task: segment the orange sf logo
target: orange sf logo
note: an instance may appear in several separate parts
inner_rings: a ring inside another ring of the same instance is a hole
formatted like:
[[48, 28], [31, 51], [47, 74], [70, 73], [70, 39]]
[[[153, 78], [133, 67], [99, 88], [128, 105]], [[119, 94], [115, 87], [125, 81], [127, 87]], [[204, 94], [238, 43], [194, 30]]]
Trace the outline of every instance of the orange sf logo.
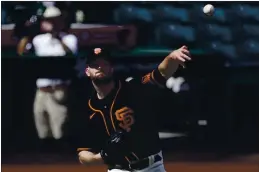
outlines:
[[127, 107], [124, 107], [120, 109], [115, 112], [116, 118], [118, 121], [122, 121], [119, 124], [119, 126], [128, 132], [132, 129], [130, 128], [134, 123], [134, 119], [132, 115], [134, 112], [133, 110]]

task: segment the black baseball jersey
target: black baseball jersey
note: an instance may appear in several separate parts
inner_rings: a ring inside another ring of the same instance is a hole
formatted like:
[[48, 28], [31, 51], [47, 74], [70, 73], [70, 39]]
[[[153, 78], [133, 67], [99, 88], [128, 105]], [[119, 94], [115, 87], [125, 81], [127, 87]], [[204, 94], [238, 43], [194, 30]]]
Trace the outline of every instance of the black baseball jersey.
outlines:
[[88, 104], [90, 112], [87, 116], [87, 125], [88, 125], [87, 129], [90, 133], [85, 146], [91, 148], [97, 152], [99, 151], [107, 139], [116, 131], [121, 130], [128, 132], [129, 139], [132, 151], [130, 156], [125, 157], [125, 159], [132, 160], [140, 159], [159, 152], [161, 150], [156, 122], [156, 116], [154, 108], [156, 105], [154, 99], [154, 91], [159, 91], [153, 86], [164, 88], [166, 81], [157, 68], [140, 79], [134, 79], [128, 82], [117, 81], [115, 87], [108, 96], [101, 100], [97, 98], [96, 92], [88, 101]]

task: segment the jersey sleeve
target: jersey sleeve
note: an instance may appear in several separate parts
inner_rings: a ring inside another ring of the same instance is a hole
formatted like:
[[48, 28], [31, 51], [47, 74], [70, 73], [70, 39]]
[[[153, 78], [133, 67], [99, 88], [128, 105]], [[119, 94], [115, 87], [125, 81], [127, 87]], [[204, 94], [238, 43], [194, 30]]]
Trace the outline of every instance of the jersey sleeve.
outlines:
[[84, 97], [82, 100], [78, 100], [77, 103], [74, 103], [72, 108], [71, 106], [70, 110], [71, 109], [73, 108], [73, 112], [76, 114], [71, 115], [70, 118], [69, 122], [71, 127], [70, 126], [70, 131], [72, 138], [70, 139], [74, 141], [72, 143], [74, 150], [80, 152], [78, 151], [87, 150], [96, 153], [100, 152], [102, 142], [103, 141], [99, 139], [99, 130], [97, 126], [95, 124], [90, 118], [92, 114], [92, 112], [88, 109], [86, 104], [84, 102], [88, 100]]
[[94, 132], [96, 131], [94, 126], [90, 123], [84, 124], [89, 126], [85, 127], [87, 126], [83, 127], [86, 129], [78, 132], [82, 135], [80, 136], [79, 137], [79, 143], [77, 147], [77, 151], [90, 151], [94, 153], [99, 153], [101, 149], [101, 140], [98, 139], [98, 132]]
[[157, 67], [156, 69], [155, 69], [151, 72], [150, 72], [142, 77], [141, 83], [144, 84], [149, 84], [157, 86], [161, 88], [165, 88], [166, 84], [166, 78], [163, 77], [159, 71]]

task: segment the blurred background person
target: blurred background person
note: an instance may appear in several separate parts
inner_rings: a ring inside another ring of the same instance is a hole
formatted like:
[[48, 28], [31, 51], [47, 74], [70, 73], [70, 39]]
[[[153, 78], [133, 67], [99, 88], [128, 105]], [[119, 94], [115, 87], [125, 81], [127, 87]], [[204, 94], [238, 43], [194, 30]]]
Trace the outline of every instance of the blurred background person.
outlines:
[[[57, 79], [39, 78], [36, 83], [38, 89], [35, 96], [35, 99], [33, 108], [36, 127], [38, 134], [39, 138], [42, 139], [44, 146], [46, 141], [49, 136], [50, 131], [54, 139], [58, 140], [62, 139], [63, 135], [63, 126], [67, 119], [68, 111], [66, 102], [67, 94], [67, 88], [70, 81], [66, 81], [61, 79]], [[77, 39], [75, 35], [64, 32], [65, 22], [62, 15], [60, 10], [54, 6], [48, 6], [43, 14], [43, 20], [41, 24], [41, 30], [46, 33], [35, 36], [33, 40], [33, 46], [35, 50], [35, 54], [40, 57], [51, 57], [58, 56], [75, 55], [77, 52]]]
[[13, 2], [9, 3], [5, 2], [4, 4], [3, 2], [3, 10], [4, 16], [2, 16], [2, 21], [10, 26], [14, 23], [14, 26], [13, 31], [11, 37], [15, 42], [18, 42], [17, 48], [17, 52], [20, 56], [23, 55], [27, 54], [33, 51], [32, 46], [32, 41], [33, 37], [39, 34], [40, 34], [40, 21], [41, 17], [40, 13], [36, 12], [40, 9], [39, 3], [35, 2]]

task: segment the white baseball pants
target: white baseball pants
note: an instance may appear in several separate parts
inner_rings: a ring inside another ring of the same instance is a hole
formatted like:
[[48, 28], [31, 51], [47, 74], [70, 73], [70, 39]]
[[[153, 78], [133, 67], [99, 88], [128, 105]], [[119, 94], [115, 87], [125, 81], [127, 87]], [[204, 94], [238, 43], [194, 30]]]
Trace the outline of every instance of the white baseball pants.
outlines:
[[58, 139], [62, 138], [63, 134], [63, 130], [62, 129], [64, 124], [67, 117], [67, 107], [61, 103], [58, 102], [60, 102], [64, 99], [66, 95], [66, 91], [61, 89], [60, 90], [56, 90], [52, 93], [42, 91], [38, 88], [35, 98], [33, 111], [34, 109], [34, 117], [37, 131], [39, 139], [44, 139], [48, 137], [50, 134], [54, 137], [52, 138]]
[[158, 153], [162, 158], [163, 159], [155, 163], [144, 169], [140, 170], [129, 171], [125, 170], [116, 169], [108, 170], [108, 172], [166, 172], [165, 167], [164, 169], [163, 158], [162, 151], [161, 151]]

